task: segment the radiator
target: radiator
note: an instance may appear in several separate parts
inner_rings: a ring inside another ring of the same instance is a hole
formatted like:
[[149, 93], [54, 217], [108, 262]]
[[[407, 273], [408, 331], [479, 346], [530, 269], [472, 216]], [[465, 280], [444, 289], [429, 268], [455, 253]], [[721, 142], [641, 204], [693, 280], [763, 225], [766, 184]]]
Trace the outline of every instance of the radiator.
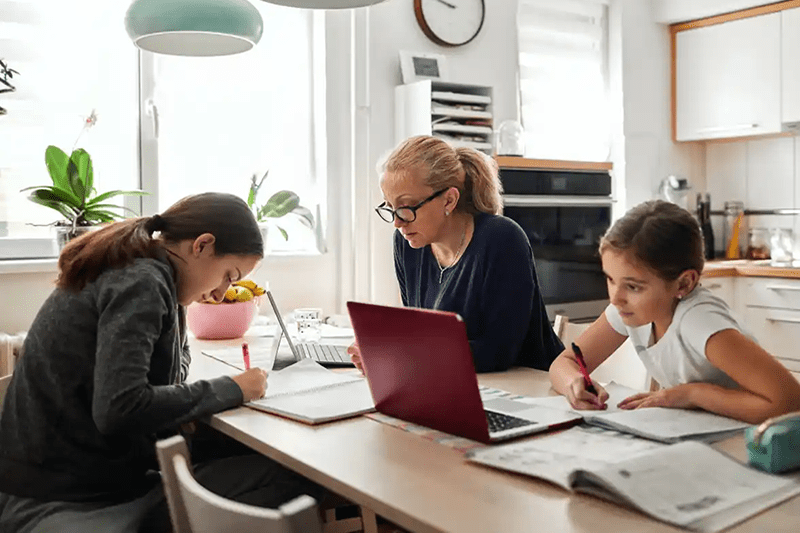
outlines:
[[26, 334], [22, 332], [14, 335], [10, 334], [0, 333], [0, 376], [8, 375], [12, 373], [17, 359], [20, 358], [22, 345]]

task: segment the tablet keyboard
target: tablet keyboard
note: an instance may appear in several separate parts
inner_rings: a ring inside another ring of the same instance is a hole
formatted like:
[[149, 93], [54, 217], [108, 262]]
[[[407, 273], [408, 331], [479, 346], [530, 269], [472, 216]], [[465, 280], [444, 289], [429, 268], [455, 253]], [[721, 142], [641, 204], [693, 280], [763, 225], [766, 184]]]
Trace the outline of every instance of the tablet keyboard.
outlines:
[[310, 358], [315, 361], [323, 363], [351, 364], [351, 360], [350, 356], [346, 351], [348, 346], [340, 345], [328, 345], [312, 343], [297, 343], [296, 346], [302, 357]]
[[515, 428], [530, 425], [535, 425], [536, 422], [493, 411], [485, 410], [485, 412], [487, 419], [489, 432], [490, 434]]

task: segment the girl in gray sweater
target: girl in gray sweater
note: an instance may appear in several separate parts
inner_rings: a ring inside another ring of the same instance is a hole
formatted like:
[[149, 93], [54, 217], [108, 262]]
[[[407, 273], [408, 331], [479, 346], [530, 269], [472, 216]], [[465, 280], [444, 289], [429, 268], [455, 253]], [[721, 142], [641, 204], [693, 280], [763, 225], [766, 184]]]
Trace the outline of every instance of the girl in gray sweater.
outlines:
[[[190, 359], [185, 330], [185, 307], [194, 301], [221, 300], [230, 283], [246, 276], [263, 257], [263, 243], [257, 223], [243, 199], [228, 194], [209, 193], [186, 197], [160, 215], [121, 221], [71, 241], [60, 254], [57, 287], [43, 305], [30, 328], [0, 415], [0, 532], [53, 531], [95, 531], [114, 532], [169, 531], [169, 517], [157, 469], [154, 445], [157, 439], [178, 432], [180, 425], [263, 396], [266, 385], [266, 372], [256, 367], [236, 376], [186, 383]], [[317, 487], [260, 455], [249, 454], [208, 461], [195, 467], [197, 479], [211, 490], [239, 501], [273, 507], [304, 492], [316, 496]]]

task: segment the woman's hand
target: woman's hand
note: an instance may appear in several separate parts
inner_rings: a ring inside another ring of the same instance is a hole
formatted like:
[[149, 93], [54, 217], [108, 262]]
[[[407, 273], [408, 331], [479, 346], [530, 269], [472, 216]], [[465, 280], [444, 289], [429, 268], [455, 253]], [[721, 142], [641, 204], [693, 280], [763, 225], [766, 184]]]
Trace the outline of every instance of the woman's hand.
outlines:
[[267, 371], [257, 368], [253, 368], [232, 378], [242, 391], [244, 402], [255, 400], [263, 397], [265, 393], [267, 385]]
[[572, 408], [578, 410], [603, 410], [607, 408], [607, 401], [609, 396], [605, 389], [592, 379], [592, 383], [598, 394], [593, 394], [586, 390], [584, 378], [582, 376], [573, 380], [568, 388], [566, 396]]
[[672, 388], [655, 391], [636, 394], [625, 399], [617, 405], [619, 408], [628, 410], [640, 408], [653, 407], [680, 408], [688, 409], [697, 408], [690, 399], [691, 384], [684, 384]]
[[360, 354], [360, 350], [357, 343], [355, 342], [347, 348], [347, 353], [351, 356], [351, 360], [359, 371], [364, 375], [364, 370], [363, 365]]

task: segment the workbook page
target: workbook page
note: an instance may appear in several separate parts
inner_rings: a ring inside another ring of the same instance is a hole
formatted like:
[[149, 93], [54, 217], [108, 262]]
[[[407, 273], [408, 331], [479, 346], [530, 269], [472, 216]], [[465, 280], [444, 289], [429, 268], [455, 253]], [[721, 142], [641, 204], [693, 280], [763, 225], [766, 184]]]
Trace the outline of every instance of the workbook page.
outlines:
[[547, 480], [569, 490], [573, 473], [581, 469], [596, 469], [634, 455], [667, 446], [663, 444], [596, 427], [575, 427], [564, 431], [511, 444], [489, 447], [472, 452], [467, 456], [471, 461]]
[[667, 522], [699, 531], [714, 532], [726, 528], [800, 492], [800, 484], [796, 479], [767, 474], [744, 465], [703, 443], [689, 441], [663, 447], [597, 468], [592, 468], [588, 478], [576, 480], [575, 489], [603, 496], [610, 490], [651, 516]]

